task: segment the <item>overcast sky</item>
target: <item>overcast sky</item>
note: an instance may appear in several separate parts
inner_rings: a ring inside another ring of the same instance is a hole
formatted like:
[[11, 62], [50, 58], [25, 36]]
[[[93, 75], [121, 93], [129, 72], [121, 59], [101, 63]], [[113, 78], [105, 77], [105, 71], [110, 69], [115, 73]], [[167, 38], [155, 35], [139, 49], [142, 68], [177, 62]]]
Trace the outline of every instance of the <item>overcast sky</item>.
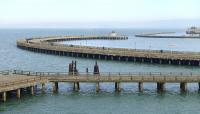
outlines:
[[152, 26], [156, 23], [161, 23], [161, 25], [166, 26], [163, 22], [170, 23], [180, 23], [176, 26], [180, 26], [180, 24], [193, 25], [200, 25], [199, 18], [200, 20], [200, 0], [0, 0], [0, 27], [135, 27], [140, 26], [138, 27]]

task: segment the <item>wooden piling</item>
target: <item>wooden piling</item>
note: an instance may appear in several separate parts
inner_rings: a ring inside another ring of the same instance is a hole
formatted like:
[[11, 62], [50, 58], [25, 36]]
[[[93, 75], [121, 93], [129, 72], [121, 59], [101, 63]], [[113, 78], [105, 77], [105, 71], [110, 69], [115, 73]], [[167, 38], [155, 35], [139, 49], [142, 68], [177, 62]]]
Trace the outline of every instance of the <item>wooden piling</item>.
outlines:
[[45, 83], [42, 83], [42, 92], [46, 91], [45, 90]]
[[120, 92], [121, 90], [120, 86], [120, 82], [115, 82], [115, 90], [116, 92]]
[[18, 98], [20, 98], [21, 94], [21, 92], [20, 88], [16, 90], [17, 99]]
[[187, 90], [187, 83], [185, 82], [181, 82], [180, 84], [180, 88], [182, 92], [186, 92]]
[[164, 87], [165, 83], [161, 82], [157, 82], [157, 91], [159, 92], [163, 92], [165, 89], [165, 85]]
[[2, 101], [5, 102], [6, 102], [7, 98], [7, 92], [6, 91], [2, 93]]
[[58, 92], [58, 82], [53, 82], [53, 92]]
[[138, 82], [138, 88], [139, 92], [143, 92], [144, 87], [143, 86], [143, 82]]
[[200, 82], [198, 82], [199, 92], [200, 90]]
[[30, 89], [31, 95], [34, 95], [34, 86], [31, 86]]
[[100, 90], [100, 85], [98, 81], [96, 84], [96, 92], [98, 93]]

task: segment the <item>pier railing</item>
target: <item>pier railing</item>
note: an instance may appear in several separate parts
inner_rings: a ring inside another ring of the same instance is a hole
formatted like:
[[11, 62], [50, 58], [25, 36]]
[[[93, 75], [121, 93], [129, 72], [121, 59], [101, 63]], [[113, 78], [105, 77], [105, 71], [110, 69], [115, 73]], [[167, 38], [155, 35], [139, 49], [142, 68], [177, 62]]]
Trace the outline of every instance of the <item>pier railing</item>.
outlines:
[[2, 70], [4, 71], [0, 71], [0, 75], [10, 75], [8, 74], [12, 71], [8, 70]]
[[12, 73], [14, 74], [30, 76], [48, 76], [46, 77], [55, 76], [86, 76], [84, 77], [89, 76], [108, 76], [112, 77], [114, 76], [118, 77], [125, 76], [173, 76], [171, 77], [176, 76], [200, 76], [200, 72], [101, 72], [98, 74], [91, 72], [86, 73], [86, 72], [73, 73], [65, 72], [36, 72], [28, 71], [18, 70], [14, 70]]
[[10, 86], [20, 84], [32, 82], [39, 80], [41, 80], [41, 77], [30, 77], [32, 78], [22, 79], [18, 81], [19, 80], [15, 81], [17, 80], [10, 80], [6, 82], [1, 82], [0, 80], [0, 87], [3, 87], [8, 86], [6, 87]]
[[43, 49], [61, 50], [66, 51], [66, 50], [74, 52], [72, 51], [82, 52], [84, 49], [84, 52], [95, 54], [100, 54], [98, 53], [106, 54], [121, 55], [128, 56], [133, 54], [134, 52], [136, 57], [137, 55], [142, 56], [149, 56], [151, 57], [158, 56], [158, 58], [161, 57], [166, 57], [166, 56], [170, 58], [173, 57], [173, 58], [176, 57], [180, 59], [181, 58], [188, 58], [196, 60], [200, 60], [200, 54], [199, 52], [195, 52], [179, 51], [162, 50], [158, 50], [140, 49], [132, 49], [120, 48], [102, 47], [89, 46], [73, 45], [67, 44], [69, 45], [54, 43], [45, 42], [41, 43], [34, 43], [36, 42], [29, 44], [21, 44], [24, 45], [27, 47], [29, 47], [31, 44], [31, 47]]
[[[164, 53], [179, 54], [187, 54], [200, 55], [200, 52], [196, 52], [182, 51], [164, 50], [160, 49], [162, 50], [157, 50], [141, 49], [137, 49], [129, 48], [131, 49], [123, 48], [119, 48], [103, 47], [87, 46], [75, 45], [71, 44], [67, 44], [53, 43], [46, 43], [47, 46], [54, 46], [59, 48], [59, 47], [61, 48], [66, 47], [70, 47], [74, 46], [72, 47], [91, 49], [91, 48], [94, 49], [98, 49], [99, 51], [99, 49], [103, 50], [101, 49], [106, 50], [112, 50], [127, 51], [131, 51], [140, 52], [144, 52], [159, 53]], [[39, 44], [42, 45], [44, 44]]]

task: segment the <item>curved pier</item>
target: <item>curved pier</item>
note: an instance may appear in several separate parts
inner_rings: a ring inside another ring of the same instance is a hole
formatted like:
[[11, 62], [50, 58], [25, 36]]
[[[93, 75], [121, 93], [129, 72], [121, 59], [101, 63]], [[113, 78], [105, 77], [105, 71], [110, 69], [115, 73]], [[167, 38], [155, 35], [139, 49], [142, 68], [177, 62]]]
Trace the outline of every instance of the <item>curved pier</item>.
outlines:
[[66, 45], [55, 43], [56, 42], [62, 41], [79, 40], [91, 40], [95, 39], [114, 40], [125, 40], [129, 38], [125, 36], [62, 36], [58, 36], [56, 37], [49, 37], [37, 38], [25, 39], [21, 39], [17, 41], [17, 47], [27, 50], [35, 52], [48, 54], [64, 56], [79, 57], [108, 60], [125, 61], [135, 62], [139, 62], [143, 63], [144, 62], [149, 63], [164, 64], [183, 65], [196, 66], [200, 66], [200, 53], [192, 52], [177, 52], [173, 51], [155, 50], [138, 50], [134, 49], [118, 48], [95, 47], [90, 46], [70, 45]]

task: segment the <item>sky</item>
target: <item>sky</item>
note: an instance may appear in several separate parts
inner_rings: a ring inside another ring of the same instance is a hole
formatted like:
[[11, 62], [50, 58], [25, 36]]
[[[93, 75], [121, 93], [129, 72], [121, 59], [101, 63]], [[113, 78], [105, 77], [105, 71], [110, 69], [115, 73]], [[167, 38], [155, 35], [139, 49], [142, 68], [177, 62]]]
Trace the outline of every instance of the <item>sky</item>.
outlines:
[[47, 27], [76, 28], [80, 27], [93, 28], [98, 27], [102, 28], [117, 27], [127, 28], [132, 27], [148, 27], [159, 26], [168, 27], [172, 26], [183, 27], [197, 25], [195, 26], [200, 26], [200, 0], [0, 0], [0, 28], [5, 27]]

